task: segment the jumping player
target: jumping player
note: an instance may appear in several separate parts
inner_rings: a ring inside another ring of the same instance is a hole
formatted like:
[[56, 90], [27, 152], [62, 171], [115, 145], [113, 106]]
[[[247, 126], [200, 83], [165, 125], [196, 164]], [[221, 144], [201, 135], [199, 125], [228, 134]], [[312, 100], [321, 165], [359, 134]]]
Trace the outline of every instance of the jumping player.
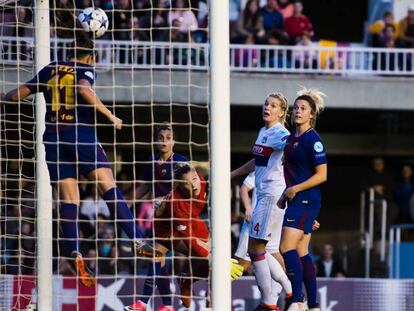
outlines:
[[61, 235], [66, 243], [69, 253], [73, 259], [78, 274], [83, 285], [90, 287], [96, 283], [93, 273], [87, 269], [79, 247], [79, 230], [77, 220], [80, 201], [78, 182], [81, 174], [97, 184], [108, 207], [112, 216], [116, 219], [129, 238], [133, 240], [137, 256], [142, 257], [152, 257], [159, 253], [143, 240], [130, 210], [114, 180], [112, 171], [106, 155], [95, 133], [95, 112], [101, 113], [119, 130], [122, 126], [122, 120], [111, 113], [97, 96], [93, 89], [95, 78], [95, 72], [92, 65], [95, 59], [94, 42], [85, 34], [80, 34], [72, 43], [68, 61], [53, 62], [46, 66], [28, 82], [2, 96], [0, 101], [8, 101], [19, 102], [32, 94], [42, 92], [46, 101], [46, 127], [43, 137], [46, 153], [46, 159], [52, 185], [58, 193], [60, 201], [59, 210]]
[[281, 283], [288, 296], [292, 290], [289, 282], [285, 282], [286, 276], [282, 267], [279, 263], [270, 253], [266, 252], [266, 244], [272, 239], [280, 239], [277, 229], [279, 223], [283, 221], [277, 203], [285, 188], [285, 183], [283, 174], [282, 161], [283, 150], [289, 133], [283, 125], [287, 116], [288, 103], [286, 98], [280, 93], [268, 94], [262, 109], [262, 117], [265, 125], [260, 131], [252, 150], [254, 158], [241, 167], [232, 172], [232, 178], [241, 175], [246, 175], [255, 170], [255, 184], [257, 200], [251, 219], [248, 250], [254, 269], [257, 282], [262, 295], [261, 304], [254, 310], [275, 310], [276, 306], [273, 301], [271, 285], [271, 279]]
[[284, 209], [287, 200], [287, 207], [283, 225], [280, 249], [283, 256], [288, 276], [292, 284], [293, 290], [292, 304], [287, 310], [292, 311], [308, 310], [306, 305], [301, 302], [302, 288], [302, 280], [307, 290], [308, 305], [311, 311], [320, 311], [316, 299], [317, 290], [315, 268], [308, 251], [311, 236], [312, 224], [319, 213], [321, 206], [321, 196], [319, 185], [327, 180], [327, 161], [324, 146], [319, 135], [314, 129], [317, 117], [323, 108], [325, 94], [316, 90], [308, 89], [303, 89], [298, 92], [298, 96], [294, 103], [291, 119], [295, 127], [294, 131], [288, 139], [284, 153], [285, 176], [287, 188], [277, 205]]
[[[155, 156], [150, 158], [150, 162], [145, 168], [143, 176], [144, 183], [141, 184], [135, 189], [134, 194], [135, 199], [140, 200], [147, 196], [157, 199], [164, 197], [172, 190], [172, 186], [174, 181], [173, 174], [177, 164], [189, 161], [184, 156], [173, 152], [175, 142], [174, 131], [170, 125], [166, 123], [159, 126], [156, 130], [155, 136], [156, 146], [158, 152]], [[156, 311], [169, 311], [174, 309], [170, 295], [170, 282], [168, 269], [164, 261], [160, 262], [158, 261], [150, 265], [147, 273], [147, 277], [144, 283], [143, 293], [142, 297], [133, 304], [129, 306], [125, 307], [125, 311], [139, 311], [146, 310], [147, 304], [154, 290], [154, 279], [153, 275], [160, 276], [155, 278], [155, 283], [160, 293], [163, 304]]]

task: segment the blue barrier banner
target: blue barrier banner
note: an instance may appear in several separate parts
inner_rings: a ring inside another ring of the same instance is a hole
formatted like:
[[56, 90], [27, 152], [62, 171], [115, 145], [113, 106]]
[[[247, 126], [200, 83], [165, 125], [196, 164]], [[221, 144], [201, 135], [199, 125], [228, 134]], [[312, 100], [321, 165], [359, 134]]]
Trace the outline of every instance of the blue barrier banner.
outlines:
[[[356, 279], [352, 278], [334, 279], [319, 278], [318, 283], [318, 299], [322, 311], [376, 311], [380, 310], [393, 311], [407, 311], [414, 310], [414, 280], [370, 279]], [[74, 277], [60, 276], [54, 276], [53, 283], [53, 311], [121, 311], [124, 305], [131, 304], [142, 289], [143, 283], [143, 278], [135, 279], [130, 276], [123, 276], [118, 278], [106, 277], [100, 277], [95, 288], [86, 288], [79, 284]], [[22, 276], [0, 275], [0, 310], [25, 310], [27, 305], [36, 301], [35, 276]], [[233, 305], [233, 311], [251, 311], [259, 304], [260, 294], [253, 277], [245, 277], [232, 283]], [[208, 291], [206, 282], [201, 281], [196, 283], [194, 290], [194, 297], [190, 310], [183, 307], [178, 296], [179, 290], [175, 283], [171, 283], [174, 305], [177, 311], [201, 311], [208, 307]], [[162, 302], [158, 296], [151, 300], [147, 310], [156, 310]], [[214, 310], [221, 311], [219, 306], [215, 306]], [[283, 305], [281, 299], [279, 305]]]

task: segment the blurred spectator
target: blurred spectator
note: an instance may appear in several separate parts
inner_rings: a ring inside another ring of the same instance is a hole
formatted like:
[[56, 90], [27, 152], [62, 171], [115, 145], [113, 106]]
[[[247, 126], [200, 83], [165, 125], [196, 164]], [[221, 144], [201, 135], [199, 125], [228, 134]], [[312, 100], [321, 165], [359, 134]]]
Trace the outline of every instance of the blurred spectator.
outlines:
[[391, 192], [393, 181], [392, 183], [393, 178], [391, 174], [385, 167], [385, 160], [381, 157], [377, 157], [372, 159], [372, 165], [366, 176], [363, 182], [363, 186], [365, 190], [369, 188], [374, 188], [375, 199], [377, 200], [390, 198], [390, 190]]
[[265, 34], [262, 17], [259, 10], [259, 6], [257, 0], [249, 0], [246, 5], [246, 6], [239, 19], [238, 30], [238, 35], [246, 38], [250, 35], [252, 35], [255, 41], [259, 38], [262, 38]]
[[80, 214], [86, 216], [92, 226], [95, 227], [95, 223], [99, 215], [103, 215], [105, 217], [109, 218], [110, 214], [109, 210], [104, 200], [98, 195], [97, 190], [97, 185], [93, 184], [88, 184], [88, 196], [84, 199], [82, 201], [80, 205]]
[[378, 44], [379, 37], [381, 37], [383, 33], [383, 31], [386, 25], [393, 25], [396, 30], [397, 35], [398, 33], [398, 23], [395, 22], [393, 14], [389, 11], [387, 11], [383, 14], [383, 18], [375, 21], [375, 22], [368, 27], [368, 33], [372, 35], [371, 45], [375, 46], [379, 45]]
[[279, 11], [277, 9], [277, 0], [267, 0], [267, 3], [260, 11], [262, 17], [263, 23], [264, 28], [267, 34], [268, 32], [275, 30], [283, 30], [283, 17]]
[[370, 188], [374, 188], [374, 198], [375, 202], [374, 215], [374, 223], [376, 224], [374, 227], [374, 239], [379, 239], [381, 232], [381, 220], [382, 214], [381, 210], [382, 206], [382, 200], [386, 200], [388, 204], [387, 215], [387, 225], [394, 222], [396, 215], [398, 212], [393, 205], [392, 196], [392, 192], [394, 188], [393, 183], [393, 177], [391, 173], [386, 168], [384, 159], [380, 157], [377, 157], [372, 159], [372, 166], [366, 175], [363, 184], [363, 190], [367, 190]]
[[229, 5], [230, 14], [229, 12], [230, 26], [230, 37], [232, 43], [234, 41], [232, 40], [238, 36], [238, 22], [240, 15], [241, 9], [240, 0], [230, 0]]
[[153, 41], [164, 41], [168, 40], [169, 29], [168, 28], [169, 25], [168, 20], [168, 11], [166, 7], [166, 0], [153, 0], [151, 9], [146, 11], [140, 19], [141, 21], [141, 28], [146, 30], [150, 30], [150, 39]]
[[312, 42], [309, 34], [306, 31], [302, 36], [300, 40], [296, 44], [296, 46], [308, 47], [310, 49], [297, 50], [293, 51], [293, 55], [292, 57], [294, 61], [295, 68], [303, 68], [307, 69], [312, 68], [316, 69], [318, 60], [318, 53], [315, 47], [315, 43]]
[[285, 30], [290, 38], [292, 44], [298, 43], [302, 38], [306, 32], [311, 38], [314, 35], [312, 23], [310, 21], [308, 17], [302, 14], [303, 6], [302, 2], [298, 0], [294, 2], [294, 14], [290, 17], [285, 20]]
[[401, 47], [402, 45], [397, 38], [397, 34], [396, 29], [393, 24], [386, 24], [379, 38], [378, 39], [378, 47], [388, 48], [392, 48]]
[[130, 40], [132, 31], [132, 23], [133, 13], [131, 5], [131, 0], [118, 0], [116, 7], [115, 5], [115, 10], [113, 15], [114, 25], [112, 26], [113, 30], [114, 40]]
[[75, 270], [72, 267], [67, 260], [61, 257], [59, 257], [59, 265], [58, 274], [65, 276], [76, 276]]
[[99, 271], [95, 268], [97, 268], [97, 251], [94, 249], [96, 248], [89, 248], [87, 251], [87, 255], [85, 261], [86, 262], [88, 266], [91, 271]]
[[[69, 38], [74, 36], [74, 32], [76, 21], [76, 5], [74, 0], [62, 0], [60, 1], [50, 1], [50, 12], [51, 34], [53, 37], [56, 33], [60, 37]], [[66, 25], [63, 28], [62, 25]]]
[[407, 16], [399, 22], [399, 37], [403, 42], [405, 46], [410, 48], [414, 47], [414, 4], [409, 4], [408, 9]]
[[21, 268], [20, 273], [24, 274], [28, 274], [28, 275], [36, 273], [34, 262], [35, 258], [35, 239], [33, 225], [27, 221], [23, 221], [21, 224], [19, 250], [19, 256], [21, 256]]
[[282, 15], [284, 19], [285, 20], [290, 17], [293, 16], [294, 11], [294, 7], [292, 3], [290, 3], [290, 0], [277, 0], [277, 8], [278, 10]]
[[[405, 55], [402, 53], [394, 53], [380, 52], [378, 53], [374, 53], [373, 64], [373, 69], [377, 70], [379, 65], [381, 70], [385, 70], [390, 71], [400, 70], [404, 69], [410, 71], [411, 69], [411, 55]], [[378, 39], [377, 47], [384, 48], [395, 48], [404, 47], [404, 43], [399, 39], [398, 40], [396, 30], [393, 25], [389, 24], [384, 27], [382, 35]], [[406, 60], [404, 63], [404, 58]], [[405, 68], [403, 67], [405, 63]]]
[[138, 226], [141, 228], [144, 236], [152, 236], [152, 223], [154, 212], [152, 202], [144, 202], [142, 203], [141, 203], [139, 211], [137, 217]]
[[[187, 0], [174, 0], [172, 8], [168, 15], [168, 21], [170, 25], [174, 27], [178, 27], [179, 32], [189, 34], [194, 31], [198, 29], [198, 23], [195, 14], [191, 11]], [[178, 21], [178, 24], [173, 22]]]
[[331, 244], [326, 244], [323, 246], [322, 253], [320, 259], [316, 261], [317, 277], [345, 277], [345, 272], [342, 264], [340, 260], [334, 257], [334, 252], [333, 248]]
[[[244, 48], [239, 48], [235, 49], [234, 54], [235, 52], [235, 66], [238, 67], [256, 67], [258, 63], [259, 56], [259, 52], [257, 49], [253, 48], [246, 48], [242, 47]], [[254, 45], [255, 42], [254, 37], [251, 33], [250, 35], [248, 35], [243, 43], [247, 45]]]
[[400, 180], [397, 184], [394, 191], [394, 196], [396, 203], [398, 207], [398, 221], [401, 223], [408, 223], [413, 222], [410, 213], [410, 199], [414, 193], [414, 186], [412, 178], [413, 174], [412, 169], [410, 165], [403, 165], [401, 171]]
[[[290, 58], [287, 57], [282, 50], [275, 50], [263, 51], [262, 49], [261, 62], [263, 64], [268, 64], [269, 67], [284, 68], [290, 68], [291, 66]], [[266, 39], [266, 43], [269, 45], [283, 45], [287, 43], [288, 39], [285, 34], [281, 31], [274, 30], [267, 34]]]

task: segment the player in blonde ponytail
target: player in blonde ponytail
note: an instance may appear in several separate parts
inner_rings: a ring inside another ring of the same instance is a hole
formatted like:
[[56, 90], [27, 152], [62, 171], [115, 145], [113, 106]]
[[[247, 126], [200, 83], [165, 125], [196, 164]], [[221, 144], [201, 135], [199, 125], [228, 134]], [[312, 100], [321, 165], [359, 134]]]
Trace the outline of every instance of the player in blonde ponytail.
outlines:
[[304, 100], [308, 102], [310, 106], [313, 113], [313, 117], [311, 120], [310, 124], [312, 128], [314, 128], [316, 124], [316, 120], [319, 115], [324, 109], [324, 98], [327, 97], [326, 94], [316, 89], [308, 88], [303, 87], [302, 89], [297, 92], [297, 96], [298, 96], [295, 101], [295, 102], [299, 100]]

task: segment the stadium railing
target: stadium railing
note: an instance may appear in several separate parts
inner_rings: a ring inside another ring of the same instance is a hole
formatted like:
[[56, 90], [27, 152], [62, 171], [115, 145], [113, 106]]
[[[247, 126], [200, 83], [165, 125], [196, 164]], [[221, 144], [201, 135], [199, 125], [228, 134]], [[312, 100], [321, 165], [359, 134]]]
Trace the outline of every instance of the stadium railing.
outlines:
[[[414, 76], [414, 49], [379, 48], [347, 46], [323, 46], [316, 43], [311, 46], [282, 46], [234, 44], [230, 45], [230, 64], [232, 72], [288, 73], [301, 73], [343, 76]], [[178, 69], [207, 70], [209, 65], [209, 45], [204, 43], [154, 42], [103, 40], [96, 40], [98, 55], [98, 66], [102, 69], [115, 67], [119, 69], [135, 67], [139, 69]], [[5, 65], [31, 65], [33, 58], [33, 42], [31, 38], [0, 37], [1, 52], [0, 57], [0, 62]], [[67, 48], [72, 40], [66, 39], [51, 39], [52, 59], [65, 59], [67, 55]]]

